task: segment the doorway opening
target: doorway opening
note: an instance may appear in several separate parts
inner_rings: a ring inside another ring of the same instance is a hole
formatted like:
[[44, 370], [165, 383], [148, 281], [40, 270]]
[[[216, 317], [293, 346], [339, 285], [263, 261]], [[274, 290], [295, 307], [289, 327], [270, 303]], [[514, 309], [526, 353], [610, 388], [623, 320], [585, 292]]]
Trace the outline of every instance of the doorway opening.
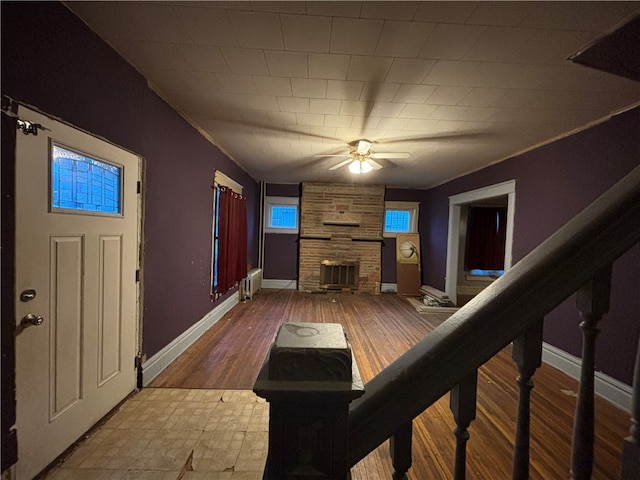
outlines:
[[[449, 197], [449, 219], [445, 290], [451, 300], [456, 306], [460, 306], [467, 302], [504, 272], [511, 268], [512, 258], [512, 249], [515, 202], [515, 179], [502, 183], [463, 193]], [[470, 272], [481, 265], [469, 265], [466, 261], [468, 250], [468, 225], [471, 211], [481, 208], [493, 209], [496, 213], [506, 208], [503, 216], [498, 214], [497, 226], [503, 229], [502, 236], [504, 243], [504, 258], [499, 268], [479, 268], [480, 272]]]

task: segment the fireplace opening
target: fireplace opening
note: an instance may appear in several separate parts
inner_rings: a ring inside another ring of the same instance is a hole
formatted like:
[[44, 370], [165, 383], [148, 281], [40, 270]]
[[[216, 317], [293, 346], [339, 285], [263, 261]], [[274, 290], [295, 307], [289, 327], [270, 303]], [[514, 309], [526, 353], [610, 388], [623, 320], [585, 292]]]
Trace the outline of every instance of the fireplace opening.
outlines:
[[358, 289], [359, 261], [322, 260], [320, 263], [320, 289], [339, 290], [345, 288]]

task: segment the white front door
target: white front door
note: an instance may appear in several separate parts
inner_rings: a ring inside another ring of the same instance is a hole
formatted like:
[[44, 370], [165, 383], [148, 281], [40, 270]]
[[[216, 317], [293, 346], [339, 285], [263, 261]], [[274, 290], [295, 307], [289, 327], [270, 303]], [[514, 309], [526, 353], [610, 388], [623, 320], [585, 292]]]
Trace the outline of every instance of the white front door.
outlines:
[[17, 476], [19, 480], [32, 479], [132, 391], [136, 388], [135, 356], [137, 351], [138, 254], [140, 214], [137, 186], [140, 176], [139, 157], [113, 145], [21, 106], [18, 115], [20, 119], [40, 124], [47, 130], [39, 130], [37, 135], [16, 133], [16, 381], [18, 453]]

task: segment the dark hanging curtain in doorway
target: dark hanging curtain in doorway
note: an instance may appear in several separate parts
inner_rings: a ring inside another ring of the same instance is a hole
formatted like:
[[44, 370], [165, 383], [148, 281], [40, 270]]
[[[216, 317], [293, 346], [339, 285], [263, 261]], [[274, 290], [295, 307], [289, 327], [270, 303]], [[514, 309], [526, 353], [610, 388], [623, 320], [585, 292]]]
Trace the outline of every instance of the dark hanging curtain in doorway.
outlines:
[[474, 269], [491, 270], [504, 270], [507, 207], [482, 207], [470, 206], [468, 214], [467, 244], [465, 262], [465, 270], [469, 271]]
[[247, 200], [245, 196], [234, 192], [229, 188], [217, 185], [216, 220], [216, 241], [214, 245], [214, 283], [213, 294], [217, 297], [235, 286], [239, 281], [247, 276]]

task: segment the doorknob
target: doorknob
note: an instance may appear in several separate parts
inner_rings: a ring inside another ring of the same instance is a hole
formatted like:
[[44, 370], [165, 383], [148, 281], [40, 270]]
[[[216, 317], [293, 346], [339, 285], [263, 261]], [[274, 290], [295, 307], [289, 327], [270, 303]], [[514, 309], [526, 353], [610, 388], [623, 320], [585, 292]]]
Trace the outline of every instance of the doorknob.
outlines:
[[41, 325], [44, 321], [44, 318], [31, 313], [27, 313], [21, 320], [20, 324], [23, 329], [28, 327], [31, 326], [37, 326]]

